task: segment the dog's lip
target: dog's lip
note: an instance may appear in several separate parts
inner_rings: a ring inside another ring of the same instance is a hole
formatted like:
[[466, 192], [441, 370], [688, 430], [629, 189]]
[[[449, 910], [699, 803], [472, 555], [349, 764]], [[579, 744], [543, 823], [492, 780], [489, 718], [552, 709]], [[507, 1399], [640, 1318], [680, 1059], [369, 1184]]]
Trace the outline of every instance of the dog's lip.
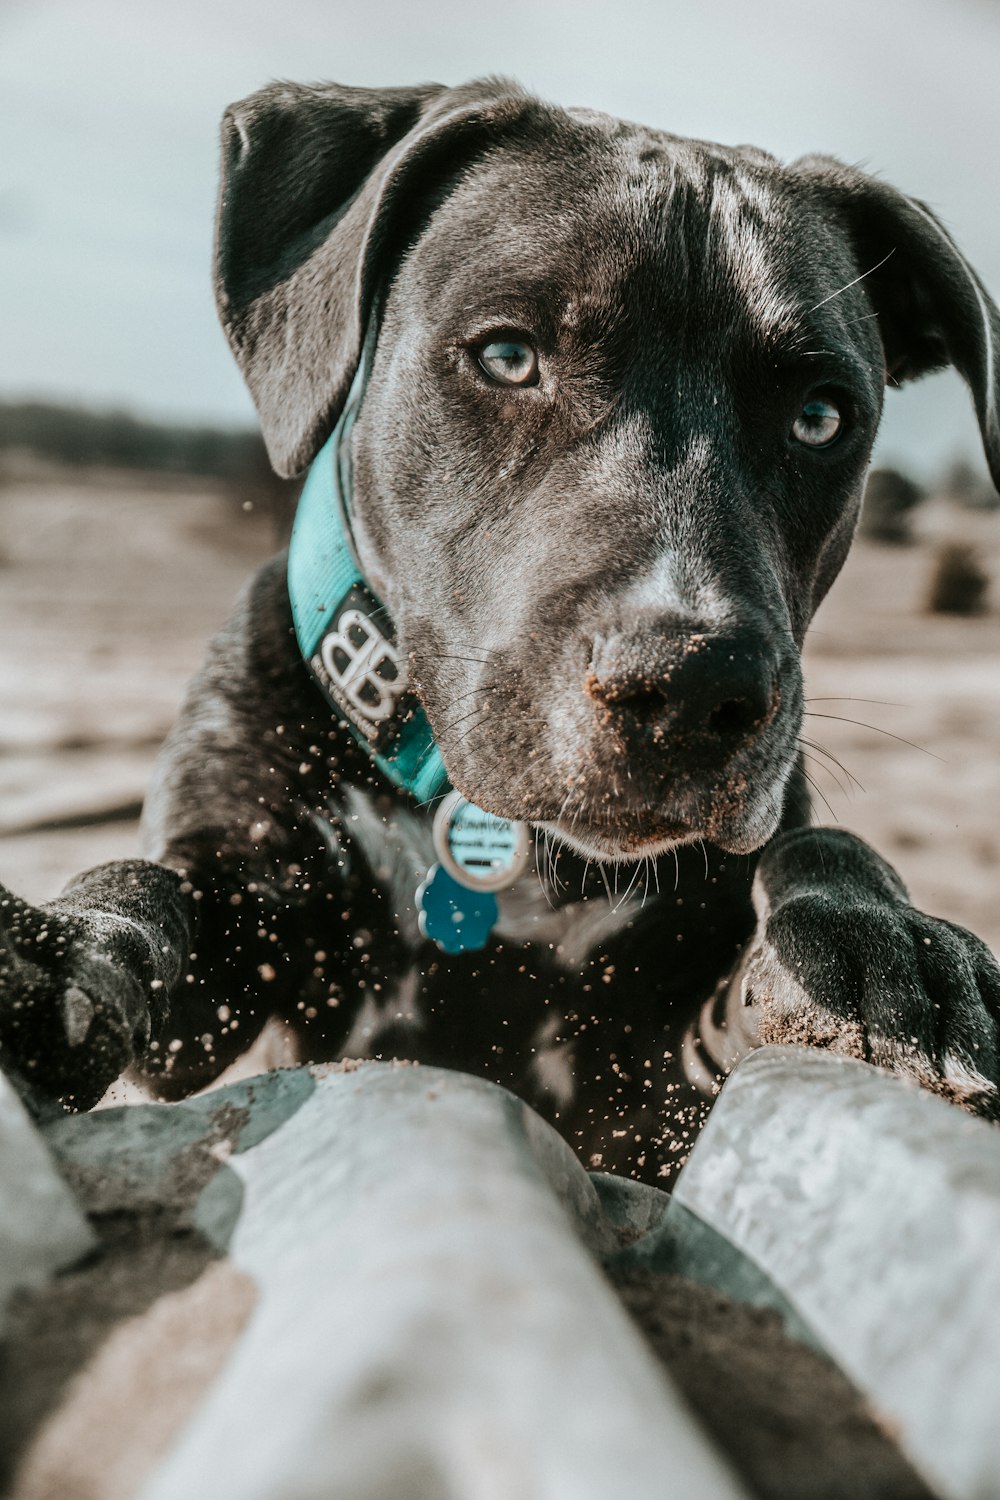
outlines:
[[687, 844], [707, 841], [728, 852], [745, 854], [760, 848], [775, 833], [783, 800], [781, 795], [791, 769], [791, 763], [762, 788], [753, 789], [745, 774], [731, 776], [721, 788], [707, 789], [676, 800], [673, 806], [644, 806], [622, 801], [587, 815], [565, 810], [554, 818], [530, 820], [537, 827], [553, 835], [586, 858], [621, 861], [661, 856]]
[[536, 822], [538, 828], [555, 836], [584, 857], [602, 860], [619, 860], [660, 856], [683, 844], [697, 841], [702, 835], [687, 823], [648, 819], [643, 827], [629, 826], [629, 820], [600, 822], [575, 820], [571, 823], [557, 819]]

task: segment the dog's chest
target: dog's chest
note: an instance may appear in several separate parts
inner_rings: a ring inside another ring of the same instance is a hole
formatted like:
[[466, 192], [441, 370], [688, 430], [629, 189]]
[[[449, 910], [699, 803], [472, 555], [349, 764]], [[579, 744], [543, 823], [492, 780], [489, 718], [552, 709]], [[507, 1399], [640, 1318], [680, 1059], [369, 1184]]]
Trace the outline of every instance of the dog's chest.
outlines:
[[[430, 817], [355, 787], [347, 787], [335, 809], [336, 823], [346, 836], [342, 842], [333, 833], [333, 822], [327, 825], [331, 854], [339, 863], [359, 857], [365, 872], [371, 876], [371, 891], [364, 890], [364, 877], [359, 882], [363, 899], [370, 895], [379, 904], [381, 920], [408, 955], [424, 963], [444, 956], [421, 932], [418, 891], [436, 863]], [[640, 896], [628, 890], [619, 897], [581, 893], [575, 900], [557, 876], [541, 875], [533, 861], [512, 888], [498, 893], [498, 917], [486, 946], [492, 952], [512, 947], [546, 955], [546, 962], [569, 975], [583, 970], [592, 954], [629, 929], [641, 904]]]
[[605, 890], [574, 901], [563, 888], [556, 892], [531, 867], [512, 889], [498, 895], [499, 918], [484, 948], [456, 955], [443, 952], [420, 931], [417, 893], [435, 859], [428, 817], [354, 787], [343, 788], [323, 830], [338, 896], [331, 904], [330, 941], [342, 954], [337, 1000], [343, 1032], [340, 1049], [344, 1056], [399, 1056], [485, 1070], [509, 1080], [513, 1070], [549, 1055], [548, 1083], [563, 1095], [569, 1086], [553, 1059], [595, 992], [605, 1004], [624, 977], [624, 967], [610, 956], [627, 939], [642, 905], [636, 892], [609, 899]]
[[329, 876], [314, 941], [322, 946], [324, 966], [316, 965], [317, 997], [306, 1009], [305, 1044], [310, 1056], [394, 1059], [450, 1067], [484, 1076], [513, 1090], [607, 1161], [610, 1148], [639, 1138], [679, 1098], [681, 1038], [686, 1024], [734, 957], [744, 932], [745, 876], [737, 893], [717, 884], [716, 866], [698, 857], [695, 883], [639, 878], [607, 892], [599, 876], [580, 892], [583, 866], [564, 861], [560, 878], [574, 874], [575, 892], [556, 886], [547, 864], [544, 884], [534, 867], [500, 898], [498, 921], [482, 950], [445, 954], [420, 932], [417, 891], [434, 860], [429, 818], [394, 799], [342, 784], [335, 803], [317, 825], [328, 848]]

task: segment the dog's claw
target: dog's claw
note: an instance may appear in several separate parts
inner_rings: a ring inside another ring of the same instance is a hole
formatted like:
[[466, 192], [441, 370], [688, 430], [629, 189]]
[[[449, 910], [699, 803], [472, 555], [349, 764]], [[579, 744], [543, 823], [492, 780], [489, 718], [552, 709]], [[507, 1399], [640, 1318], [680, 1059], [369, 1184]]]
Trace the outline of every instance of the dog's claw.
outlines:
[[42, 911], [1, 891], [0, 916], [0, 1062], [13, 1073], [23, 1076], [33, 1087], [77, 1110], [91, 1107], [131, 1060], [146, 1015], [136, 983], [103, 955], [81, 921], [69, 919], [51, 909]]
[[791, 896], [769, 913], [748, 955], [742, 978], [743, 996], [751, 996], [759, 1042], [796, 1042], [856, 1056], [908, 1078], [976, 1114], [996, 1119], [1000, 1113], [1000, 966], [979, 938], [952, 923], [925, 915], [902, 901], [860, 902], [853, 906], [814, 891]]

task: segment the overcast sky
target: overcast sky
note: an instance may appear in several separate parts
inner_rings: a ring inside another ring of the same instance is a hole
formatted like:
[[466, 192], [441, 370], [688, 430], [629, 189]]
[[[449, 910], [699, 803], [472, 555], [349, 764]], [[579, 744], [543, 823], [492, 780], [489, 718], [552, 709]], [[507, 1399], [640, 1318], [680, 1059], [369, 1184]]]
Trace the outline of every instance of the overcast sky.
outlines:
[[[225, 105], [275, 77], [375, 85], [435, 80], [453, 84], [480, 73], [508, 73], [558, 103], [590, 105], [672, 130], [730, 142], [754, 141], [785, 158], [820, 149], [863, 164], [933, 203], [995, 296], [1000, 297], [1000, 0], [842, 0], [828, 7], [787, 0], [496, 0], [170, 0], [0, 0], [0, 395], [31, 394], [208, 421], [249, 422], [253, 411], [216, 323], [209, 278], [218, 120]], [[978, 443], [964, 390], [950, 374], [891, 398], [882, 456], [925, 468]]]

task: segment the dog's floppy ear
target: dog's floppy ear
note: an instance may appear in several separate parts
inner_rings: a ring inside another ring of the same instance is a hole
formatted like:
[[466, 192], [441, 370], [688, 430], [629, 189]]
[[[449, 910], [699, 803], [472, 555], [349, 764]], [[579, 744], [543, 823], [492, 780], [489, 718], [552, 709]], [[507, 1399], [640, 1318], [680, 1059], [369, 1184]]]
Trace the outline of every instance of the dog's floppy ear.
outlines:
[[866, 289], [878, 319], [889, 379], [898, 384], [951, 363], [971, 388], [987, 460], [996, 486], [1000, 491], [1000, 312], [941, 222], [925, 204], [866, 174], [828, 158], [811, 157], [794, 164], [792, 169], [820, 193], [825, 204], [833, 207], [852, 242]]
[[532, 101], [513, 83], [492, 79], [452, 90], [441, 86], [377, 90], [328, 85], [273, 84], [229, 108], [222, 124], [222, 177], [215, 246], [216, 300], [223, 326], [256, 404], [272, 465], [288, 478], [306, 467], [333, 427], [353, 379], [374, 295], [405, 243], [406, 215], [421, 188], [453, 173]]

